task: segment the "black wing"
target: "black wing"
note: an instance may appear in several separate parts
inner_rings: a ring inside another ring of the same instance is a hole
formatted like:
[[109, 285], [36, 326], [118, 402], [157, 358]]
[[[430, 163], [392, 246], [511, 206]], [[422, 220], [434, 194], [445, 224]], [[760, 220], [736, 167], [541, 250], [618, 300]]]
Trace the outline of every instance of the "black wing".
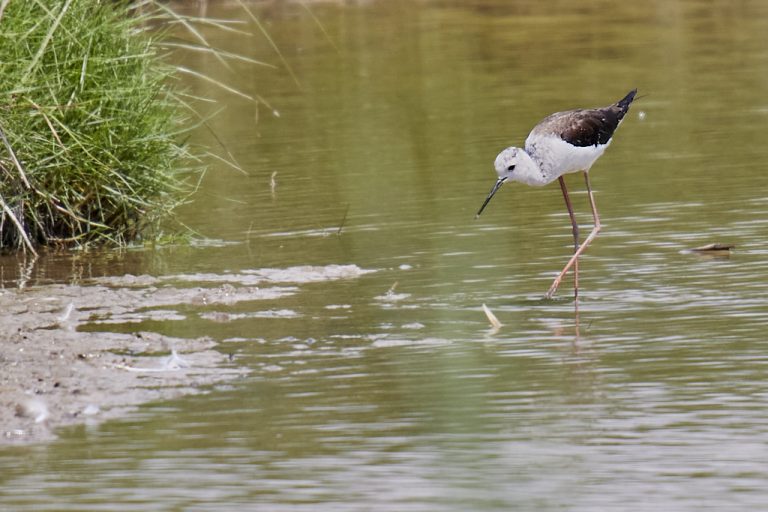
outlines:
[[608, 107], [592, 109], [583, 109], [557, 113], [550, 116], [543, 120], [534, 130], [542, 134], [547, 133], [556, 135], [573, 146], [584, 147], [606, 144], [611, 138], [614, 132], [627, 112], [636, 94], [636, 90], [632, 90], [625, 98]]

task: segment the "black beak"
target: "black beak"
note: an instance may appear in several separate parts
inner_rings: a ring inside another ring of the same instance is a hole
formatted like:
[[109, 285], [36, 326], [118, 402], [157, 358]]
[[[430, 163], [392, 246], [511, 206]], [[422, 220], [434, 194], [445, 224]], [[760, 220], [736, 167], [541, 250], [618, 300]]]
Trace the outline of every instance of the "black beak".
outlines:
[[485, 208], [491, 199], [501, 186], [506, 180], [506, 176], [498, 179], [492, 188], [490, 192], [475, 217], [478, 218]]

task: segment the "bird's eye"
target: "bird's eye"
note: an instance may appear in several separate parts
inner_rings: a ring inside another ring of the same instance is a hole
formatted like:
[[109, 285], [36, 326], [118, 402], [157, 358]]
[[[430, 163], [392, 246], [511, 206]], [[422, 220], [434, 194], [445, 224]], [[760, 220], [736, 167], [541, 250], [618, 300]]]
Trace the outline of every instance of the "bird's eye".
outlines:
[[515, 165], [514, 164], [510, 165], [507, 169], [509, 171], [513, 171], [515, 169]]

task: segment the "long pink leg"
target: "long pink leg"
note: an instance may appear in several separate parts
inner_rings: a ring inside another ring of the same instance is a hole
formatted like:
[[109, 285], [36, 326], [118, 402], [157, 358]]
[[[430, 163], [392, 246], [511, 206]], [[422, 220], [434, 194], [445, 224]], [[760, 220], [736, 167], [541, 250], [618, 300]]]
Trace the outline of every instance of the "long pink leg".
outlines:
[[[572, 226], [574, 242], [574, 253], [579, 249], [579, 227], [577, 223], [570, 199], [563, 176], [559, 177], [559, 181], [563, 195], [568, 211]], [[578, 259], [574, 264], [574, 297], [578, 299]]]
[[546, 294], [546, 298], [552, 298], [564, 276], [570, 268], [577, 263], [578, 258], [597, 235], [601, 229], [601, 224], [594, 200], [594, 197], [588, 175], [588, 172], [584, 172], [585, 180], [594, 221], [594, 226], [589, 235], [581, 245], [575, 252], [558, 276], [557, 276]]

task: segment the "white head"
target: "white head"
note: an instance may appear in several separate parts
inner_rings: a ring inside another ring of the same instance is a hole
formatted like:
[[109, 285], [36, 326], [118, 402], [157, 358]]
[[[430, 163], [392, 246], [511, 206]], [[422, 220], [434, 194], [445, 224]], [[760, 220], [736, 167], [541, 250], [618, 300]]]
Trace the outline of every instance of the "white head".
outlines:
[[512, 177], [515, 170], [520, 163], [521, 159], [519, 155], [525, 152], [518, 147], [508, 147], [499, 153], [496, 158], [494, 164], [495, 170], [501, 180], [513, 179]]
[[496, 158], [494, 163], [495, 171], [499, 177], [490, 192], [477, 214], [478, 217], [482, 212], [488, 203], [504, 182], [509, 180], [532, 184], [535, 176], [540, 175], [538, 171], [538, 167], [525, 150], [515, 147], [508, 147], [499, 153]]

